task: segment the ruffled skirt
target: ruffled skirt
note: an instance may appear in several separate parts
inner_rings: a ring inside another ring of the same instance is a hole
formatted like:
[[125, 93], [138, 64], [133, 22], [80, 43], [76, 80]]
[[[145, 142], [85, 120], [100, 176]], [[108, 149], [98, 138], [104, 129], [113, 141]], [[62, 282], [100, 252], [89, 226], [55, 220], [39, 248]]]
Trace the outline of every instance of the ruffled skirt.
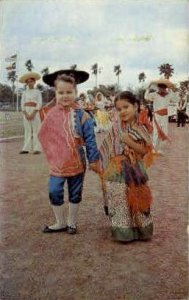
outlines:
[[106, 190], [108, 202], [109, 210], [109, 216], [111, 224], [111, 228], [112, 236], [115, 240], [120, 241], [127, 242], [135, 240], [147, 240], [151, 238], [153, 234], [153, 224], [152, 217], [149, 210], [143, 213], [139, 212], [135, 213], [131, 211], [128, 201], [128, 187], [125, 183], [106, 181]]

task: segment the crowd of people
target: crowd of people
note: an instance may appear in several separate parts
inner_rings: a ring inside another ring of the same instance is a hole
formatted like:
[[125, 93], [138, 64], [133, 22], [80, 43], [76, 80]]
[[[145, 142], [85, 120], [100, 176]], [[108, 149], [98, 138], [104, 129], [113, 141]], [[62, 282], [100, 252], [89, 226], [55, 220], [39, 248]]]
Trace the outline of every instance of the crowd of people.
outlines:
[[[34, 88], [36, 81], [40, 78], [39, 74], [32, 72], [27, 73], [20, 78], [20, 82], [26, 84], [27, 88], [22, 97], [21, 104], [24, 121], [25, 133], [24, 146], [19, 154], [28, 154], [31, 150], [33, 154], [40, 154], [43, 150], [50, 167], [49, 190], [49, 198], [56, 220], [55, 224], [45, 226], [43, 233], [65, 232], [72, 234], [77, 233], [79, 206], [82, 199], [83, 184], [86, 170], [86, 156], [91, 170], [99, 174], [104, 200], [104, 209], [110, 220], [112, 236], [116, 240], [124, 242], [136, 240], [146, 240], [151, 239], [153, 232], [153, 225], [151, 213], [152, 194], [148, 184], [147, 168], [153, 163], [154, 158], [164, 154], [164, 147], [167, 142], [171, 142], [168, 130], [168, 105], [176, 95], [173, 84], [168, 80], [164, 79], [153, 82], [146, 90], [143, 102], [139, 102], [137, 98], [132, 92], [126, 91], [106, 96], [101, 92], [97, 92], [95, 96], [84, 94], [77, 95], [77, 85], [87, 81], [90, 75], [84, 71], [70, 70], [61, 70], [43, 76], [43, 81], [55, 89], [55, 98], [43, 107], [40, 91]], [[182, 97], [178, 102], [178, 126], [185, 125], [186, 99]], [[68, 185], [69, 203], [68, 217], [65, 216], [64, 191], [65, 181]], [[100, 145], [97, 145], [97, 136], [103, 133]], [[152, 84], [157, 87], [151, 91]]]

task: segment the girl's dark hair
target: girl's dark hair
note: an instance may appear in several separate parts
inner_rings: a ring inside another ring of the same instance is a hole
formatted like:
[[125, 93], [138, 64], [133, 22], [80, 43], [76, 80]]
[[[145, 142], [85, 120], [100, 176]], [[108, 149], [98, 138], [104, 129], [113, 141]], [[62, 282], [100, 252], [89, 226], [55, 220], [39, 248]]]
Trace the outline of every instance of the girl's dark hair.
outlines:
[[55, 88], [56, 86], [58, 81], [68, 82], [69, 83], [73, 84], [74, 87], [76, 87], [75, 77], [74, 79], [74, 77], [69, 75], [61, 74], [62, 75], [58, 75], [56, 80], [55, 81]]
[[133, 105], [137, 104], [138, 108], [138, 112], [140, 112], [140, 102], [132, 92], [128, 91], [125, 91], [121, 92], [115, 97], [114, 104], [116, 107], [116, 102], [119, 100], [125, 100]]

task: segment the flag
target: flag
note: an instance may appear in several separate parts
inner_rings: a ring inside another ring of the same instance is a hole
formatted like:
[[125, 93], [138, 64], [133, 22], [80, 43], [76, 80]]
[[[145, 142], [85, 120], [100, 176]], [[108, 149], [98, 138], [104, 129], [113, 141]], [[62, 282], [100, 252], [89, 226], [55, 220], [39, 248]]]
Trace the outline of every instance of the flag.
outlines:
[[6, 60], [4, 61], [9, 62], [15, 62], [17, 59], [17, 54], [16, 54], [14, 55], [13, 55], [4, 59]]
[[15, 70], [16, 68], [16, 62], [13, 63], [5, 68], [8, 70]]

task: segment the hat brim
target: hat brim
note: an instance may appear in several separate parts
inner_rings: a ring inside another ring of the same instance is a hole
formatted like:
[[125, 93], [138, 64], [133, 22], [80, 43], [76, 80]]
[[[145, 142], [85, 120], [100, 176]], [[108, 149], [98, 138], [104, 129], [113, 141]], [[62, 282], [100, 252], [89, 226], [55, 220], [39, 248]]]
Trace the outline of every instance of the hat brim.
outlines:
[[41, 77], [38, 73], [34, 72], [29, 72], [25, 74], [19, 78], [19, 82], [22, 83], [26, 83], [28, 79], [35, 79], [36, 81], [40, 79]]
[[74, 77], [76, 84], [79, 84], [84, 82], [88, 80], [90, 74], [84, 71], [74, 70], [60, 70], [53, 73], [45, 75], [42, 78], [44, 82], [50, 86], [54, 87], [54, 83], [57, 78], [58, 75], [63, 75], [63, 74], [72, 76], [73, 77]]
[[173, 83], [167, 79], [160, 79], [158, 80], [152, 81], [151, 84], [157, 84], [155, 85], [162, 84], [163, 84], [167, 86], [168, 88], [175, 87], [174, 83]]

